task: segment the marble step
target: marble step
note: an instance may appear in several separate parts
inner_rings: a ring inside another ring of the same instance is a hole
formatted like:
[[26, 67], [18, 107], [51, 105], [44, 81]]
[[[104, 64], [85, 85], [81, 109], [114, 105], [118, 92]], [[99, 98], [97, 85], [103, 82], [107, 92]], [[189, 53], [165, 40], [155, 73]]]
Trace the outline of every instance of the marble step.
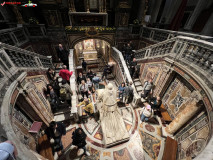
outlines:
[[137, 78], [133, 80], [134, 82], [139, 81], [141, 81]]
[[138, 92], [139, 92], [143, 90], [143, 87], [141, 86], [136, 86], [137, 93]]
[[139, 81], [133, 83], [135, 84], [133, 85], [138, 86], [142, 86], [141, 82]]

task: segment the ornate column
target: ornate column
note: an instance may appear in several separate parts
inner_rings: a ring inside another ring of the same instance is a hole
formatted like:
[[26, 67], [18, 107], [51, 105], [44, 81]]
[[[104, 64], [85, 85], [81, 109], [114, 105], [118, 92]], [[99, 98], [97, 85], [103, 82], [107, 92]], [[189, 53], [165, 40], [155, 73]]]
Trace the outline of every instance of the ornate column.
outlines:
[[106, 9], [106, 0], [103, 0], [103, 12], [106, 13], [107, 12]]
[[213, 36], [213, 29], [212, 31], [213, 25], [213, 13], [212, 13], [204, 27], [201, 33], [202, 34], [210, 36]]
[[68, 1], [69, 5], [69, 11], [72, 12], [76, 12], [74, 2], [74, 0], [70, 0]]
[[140, 3], [138, 12], [137, 19], [142, 22], [145, 16], [144, 13], [145, 9], [145, 5], [147, 0], [140, 0]]
[[103, 0], [99, 0], [99, 13], [102, 13], [103, 11]]
[[182, 1], [183, 0], [167, 0], [163, 10], [163, 15], [162, 13], [161, 20], [159, 21], [165, 20], [164, 24], [165, 23], [166, 24], [170, 24], [170, 23], [175, 15]]
[[189, 30], [191, 30], [196, 20], [202, 11], [204, 8], [205, 10], [206, 5], [208, 4], [209, 0], [204, 0], [206, 1], [202, 0], [199, 0], [196, 6], [196, 7], [193, 12], [191, 17], [190, 18], [188, 22], [185, 26], [184, 29]]
[[159, 12], [162, 1], [163, 0], [155, 0], [154, 8], [153, 9], [151, 15], [151, 21], [150, 22], [151, 24], [156, 22], [157, 17]]
[[18, 22], [18, 24], [23, 24], [26, 22], [24, 22], [21, 14], [18, 9], [17, 5], [13, 5], [13, 10], [16, 16], [16, 18]]
[[90, 12], [89, 7], [90, 9], [89, 4], [89, 0], [86, 0], [86, 11], [89, 12]]
[[199, 100], [201, 100], [201, 95], [196, 91], [195, 90], [192, 94], [192, 100], [187, 104], [186, 105], [186, 106], [175, 118], [165, 129], [167, 133], [172, 134], [173, 134], [179, 129], [188, 121], [193, 117], [200, 108], [200, 106], [198, 104]]

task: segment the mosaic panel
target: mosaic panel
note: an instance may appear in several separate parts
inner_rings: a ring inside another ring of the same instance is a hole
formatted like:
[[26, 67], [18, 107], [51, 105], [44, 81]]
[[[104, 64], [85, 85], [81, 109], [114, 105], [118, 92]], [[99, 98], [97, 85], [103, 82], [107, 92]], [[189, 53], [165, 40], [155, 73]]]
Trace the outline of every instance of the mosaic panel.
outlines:
[[190, 97], [191, 97], [192, 90], [193, 90], [190, 85], [179, 76], [177, 76], [172, 83], [171, 83], [163, 97], [162, 101], [165, 107], [170, 115], [172, 119], [177, 116], [179, 112], [183, 110], [189, 101], [191, 101]]
[[118, 151], [113, 152], [114, 160], [122, 160], [120, 159], [125, 160], [133, 160], [133, 159], [130, 154], [128, 150], [126, 149], [128, 148], [123, 148], [125, 149], [122, 149]]
[[197, 156], [205, 147], [207, 143], [209, 135], [209, 129], [207, 116], [205, 113], [201, 113], [201, 114], [197, 116], [185, 127], [176, 134], [176, 136], [175, 136], [178, 142], [178, 159], [183, 159], [187, 157], [191, 157], [192, 158]]
[[139, 130], [139, 131], [141, 138], [141, 139], [143, 146], [144, 151], [153, 159], [156, 160], [158, 156], [160, 150], [161, 144], [161, 140], [143, 131]]

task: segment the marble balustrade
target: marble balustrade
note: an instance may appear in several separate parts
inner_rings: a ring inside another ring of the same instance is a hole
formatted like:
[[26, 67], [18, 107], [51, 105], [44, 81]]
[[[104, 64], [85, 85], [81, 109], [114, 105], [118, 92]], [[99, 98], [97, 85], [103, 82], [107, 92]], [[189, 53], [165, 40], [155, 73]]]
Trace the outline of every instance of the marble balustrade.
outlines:
[[[148, 27], [144, 27], [140, 25], [129, 25], [130, 32], [135, 35], [135, 34], [139, 34], [141, 38], [156, 42], [159, 42], [164, 41], [170, 39], [174, 37], [181, 36], [185, 36], [194, 38], [209, 41], [213, 41], [213, 37], [201, 35], [191, 33], [176, 31], [161, 29]], [[140, 26], [140, 30], [139, 28]]]

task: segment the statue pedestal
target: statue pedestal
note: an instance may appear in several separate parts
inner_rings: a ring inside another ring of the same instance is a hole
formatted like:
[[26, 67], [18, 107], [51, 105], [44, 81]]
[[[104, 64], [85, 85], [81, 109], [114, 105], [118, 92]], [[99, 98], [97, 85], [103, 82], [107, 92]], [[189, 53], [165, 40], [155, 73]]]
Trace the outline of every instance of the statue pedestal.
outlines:
[[105, 146], [107, 148], [120, 144], [126, 142], [130, 139], [129, 135], [127, 135], [127, 136], [120, 140], [112, 142], [108, 142], [104, 140]]

